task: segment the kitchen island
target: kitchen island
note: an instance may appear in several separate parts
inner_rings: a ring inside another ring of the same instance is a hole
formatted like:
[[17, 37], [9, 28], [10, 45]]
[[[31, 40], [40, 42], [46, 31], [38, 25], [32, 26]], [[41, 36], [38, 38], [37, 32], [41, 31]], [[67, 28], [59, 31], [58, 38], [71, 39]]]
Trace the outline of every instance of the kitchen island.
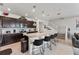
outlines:
[[46, 36], [50, 36], [46, 33], [40, 33], [36, 32], [38, 33], [32, 33], [26, 34], [28, 33], [23, 33], [24, 36], [28, 36], [29, 38], [29, 45], [28, 43], [29, 47], [29, 51], [28, 49], [30, 56], [32, 53], [32, 49], [33, 41], [36, 40], [42, 39]]

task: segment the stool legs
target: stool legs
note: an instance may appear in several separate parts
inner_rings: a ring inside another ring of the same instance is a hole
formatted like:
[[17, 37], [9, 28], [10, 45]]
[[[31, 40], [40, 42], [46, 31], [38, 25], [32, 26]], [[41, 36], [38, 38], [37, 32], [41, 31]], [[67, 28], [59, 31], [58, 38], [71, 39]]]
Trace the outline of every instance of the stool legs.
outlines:
[[51, 43], [55, 45], [56, 47], [56, 43], [55, 39], [51, 39]]
[[50, 46], [49, 47], [51, 51], [52, 49], [52, 45], [50, 41]]
[[[46, 44], [44, 44], [41, 46], [37, 47], [37, 48], [33, 46], [32, 51], [32, 55], [40, 55], [38, 54], [44, 55], [45, 49], [48, 48], [51, 50], [52, 50], [52, 47], [51, 42], [46, 42]], [[39, 51], [39, 53], [35, 54], [35, 52], [36, 52]]]
[[45, 49], [48, 48], [51, 50], [52, 50], [52, 47], [51, 42], [47, 42], [43, 44], [43, 52], [45, 52]]
[[44, 55], [44, 50], [42, 45], [42, 48], [40, 50], [41, 54]]
[[[43, 52], [43, 46], [37, 46], [37, 48], [35, 48], [33, 47], [33, 49], [32, 49], [32, 55], [39, 55], [39, 54], [43, 55], [45, 53]], [[35, 52], [39, 51], [39, 53], [35, 54]], [[37, 49], [36, 51], [35, 49]], [[38, 48], [38, 49], [37, 48]], [[34, 51], [35, 50], [35, 51]]]

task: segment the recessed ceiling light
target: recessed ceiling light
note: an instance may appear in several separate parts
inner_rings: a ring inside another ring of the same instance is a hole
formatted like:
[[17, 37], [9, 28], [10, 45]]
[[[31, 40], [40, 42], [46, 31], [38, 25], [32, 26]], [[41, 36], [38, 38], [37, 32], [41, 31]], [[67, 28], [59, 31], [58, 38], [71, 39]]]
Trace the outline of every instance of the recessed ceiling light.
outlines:
[[25, 15], [26, 16], [28, 16], [27, 12]]
[[41, 12], [44, 13], [44, 11]]
[[42, 11], [42, 16], [45, 17], [45, 11]]
[[35, 8], [37, 7], [34, 5], [32, 11], [33, 12], [37, 11], [36, 10]]
[[34, 6], [33, 4], [33, 8], [36, 8], [35, 4]]
[[32, 8], [32, 12], [35, 12], [37, 10], [33, 9]]
[[57, 15], [61, 15], [61, 13], [57, 13]]
[[45, 14], [43, 12], [42, 16], [45, 17]]

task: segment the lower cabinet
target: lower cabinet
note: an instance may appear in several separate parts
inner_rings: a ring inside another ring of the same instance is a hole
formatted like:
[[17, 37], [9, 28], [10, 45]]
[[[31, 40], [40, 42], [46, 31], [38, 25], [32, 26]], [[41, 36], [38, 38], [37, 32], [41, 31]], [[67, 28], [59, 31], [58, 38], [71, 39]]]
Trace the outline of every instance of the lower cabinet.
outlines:
[[4, 34], [3, 37], [1, 45], [2, 46], [14, 43], [19, 42], [22, 37], [21, 34], [17, 33], [19, 34]]

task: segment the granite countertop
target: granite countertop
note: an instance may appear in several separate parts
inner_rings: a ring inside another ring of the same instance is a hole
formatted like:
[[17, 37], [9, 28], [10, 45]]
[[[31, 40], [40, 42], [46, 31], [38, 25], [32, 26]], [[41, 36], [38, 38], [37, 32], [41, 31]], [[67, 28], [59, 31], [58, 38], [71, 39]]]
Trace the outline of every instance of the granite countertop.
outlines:
[[6, 35], [17, 34], [22, 34], [20, 33], [5, 33], [1, 35]]
[[26, 34], [28, 33], [23, 33], [23, 35], [25, 35], [31, 38], [36, 37], [48, 36], [47, 35], [47, 33], [40, 33], [36, 32], [38, 33], [32, 33]]

